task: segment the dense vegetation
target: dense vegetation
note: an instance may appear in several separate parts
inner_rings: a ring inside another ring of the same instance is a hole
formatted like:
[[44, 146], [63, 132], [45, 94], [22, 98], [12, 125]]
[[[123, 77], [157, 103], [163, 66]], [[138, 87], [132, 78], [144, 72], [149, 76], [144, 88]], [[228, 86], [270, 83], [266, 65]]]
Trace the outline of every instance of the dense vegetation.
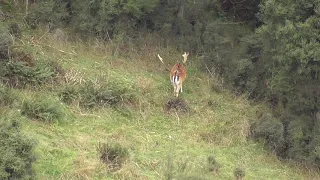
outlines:
[[[23, 20], [28, 26], [28, 30], [46, 27], [47, 32], [54, 32], [59, 38], [64, 39], [64, 35], [58, 34], [63, 29], [73, 35], [67, 36], [72, 39], [80, 38], [84, 41], [96, 38], [104, 42], [113, 44], [112, 54], [126, 57], [131, 53], [142, 54], [146, 52], [153, 55], [159, 52], [147, 47], [173, 47], [179, 51], [188, 51], [199, 59], [197, 67], [211, 76], [213, 81], [218, 79], [226, 87], [231, 88], [236, 95], [244, 95], [252, 102], [267, 103], [272, 110], [271, 114], [263, 112], [251, 126], [250, 137], [264, 141], [267, 146], [281, 158], [290, 159], [320, 167], [320, 141], [318, 141], [320, 124], [320, 50], [320, 0], [285, 0], [281, 1], [267, 0], [204, 0], [200, 1], [180, 0], [94, 0], [89, 2], [82, 0], [44, 0], [42, 1], [25, 1], [30, 3], [25, 5], [23, 1], [1, 2], [0, 18], [10, 19], [11, 13], [24, 14]], [[34, 88], [46, 83], [61, 82], [60, 75], [66, 74], [60, 66], [49, 60], [45, 59], [35, 61], [30, 53], [13, 46], [13, 37], [19, 39], [22, 33], [17, 22], [0, 27], [0, 71], [1, 91], [6, 91], [1, 96], [0, 106], [11, 106], [12, 96], [7, 94], [7, 88]], [[112, 107], [123, 112], [123, 107], [138, 103], [133, 86], [122, 80], [116, 81], [102, 79], [98, 81], [90, 81], [81, 84], [71, 83], [68, 87], [59, 89], [59, 98], [67, 104], [80, 104], [81, 108]], [[22, 114], [31, 119], [38, 119], [50, 123], [56, 119], [63, 120], [68, 113], [56, 99], [42, 100], [36, 102], [25, 100], [22, 104]], [[99, 151], [105, 150], [107, 146], [102, 146]], [[33, 161], [28, 158], [28, 163]]]

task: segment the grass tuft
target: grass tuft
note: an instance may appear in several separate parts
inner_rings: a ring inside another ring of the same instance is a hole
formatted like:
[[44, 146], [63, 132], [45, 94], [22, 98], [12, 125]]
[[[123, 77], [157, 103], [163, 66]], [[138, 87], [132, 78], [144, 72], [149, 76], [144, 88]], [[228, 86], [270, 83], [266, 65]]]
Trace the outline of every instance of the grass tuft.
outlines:
[[208, 169], [209, 171], [218, 173], [221, 165], [218, 163], [213, 155], [210, 155], [208, 158]]
[[234, 171], [234, 176], [236, 180], [242, 180], [245, 176], [245, 170], [244, 169], [240, 167], [236, 167]]
[[126, 161], [128, 160], [129, 156], [129, 152], [127, 148], [123, 147], [118, 143], [99, 143], [97, 147], [97, 150], [100, 156], [100, 161], [107, 165], [107, 168], [112, 171], [115, 171], [120, 169], [125, 162]]

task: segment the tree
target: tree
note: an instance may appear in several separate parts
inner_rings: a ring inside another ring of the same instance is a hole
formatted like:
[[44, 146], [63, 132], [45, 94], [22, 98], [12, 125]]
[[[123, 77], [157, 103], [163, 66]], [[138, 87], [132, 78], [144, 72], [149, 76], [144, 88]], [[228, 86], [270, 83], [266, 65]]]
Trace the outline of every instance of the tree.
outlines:
[[319, 92], [320, 85], [318, 82], [320, 74], [320, 52], [317, 50], [320, 44], [320, 34], [319, 25], [320, 19], [316, 14], [315, 9], [318, 5], [319, 1], [304, 1], [306, 0], [294, 1], [290, 0], [278, 2], [271, 0], [267, 0], [262, 4], [260, 17], [264, 23], [257, 31], [263, 46], [263, 56], [264, 62], [268, 63], [270, 68], [270, 76], [266, 78], [269, 83], [268, 89], [274, 94], [279, 94], [279, 98], [283, 100], [282, 105], [299, 115], [302, 113], [307, 113], [310, 115], [319, 109], [318, 100], [320, 95]]

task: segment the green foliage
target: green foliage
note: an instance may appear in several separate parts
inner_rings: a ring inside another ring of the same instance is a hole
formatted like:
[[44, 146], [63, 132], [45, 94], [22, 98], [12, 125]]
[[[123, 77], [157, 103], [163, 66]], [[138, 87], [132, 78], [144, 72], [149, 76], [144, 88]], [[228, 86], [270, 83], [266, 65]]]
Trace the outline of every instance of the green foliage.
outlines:
[[9, 29], [10, 35], [11, 33], [14, 37], [19, 38], [21, 37], [21, 30], [18, 24], [16, 23], [12, 23], [9, 25]]
[[67, 5], [68, 3], [64, 1], [45, 0], [35, 3], [31, 10], [29, 14], [27, 15], [26, 20], [31, 27], [34, 28], [40, 23], [41, 24], [49, 25], [51, 29], [55, 27], [56, 26], [63, 24], [63, 22], [68, 22], [69, 18], [70, 12], [67, 11]]
[[113, 171], [116, 170], [120, 169], [125, 162], [129, 159], [129, 153], [128, 149], [122, 146], [118, 143], [99, 143], [97, 147], [97, 150], [99, 154], [101, 162], [105, 163], [109, 169]]
[[54, 73], [50, 67], [46, 66], [42, 67], [38, 66], [34, 67], [27, 66], [25, 62], [16, 62], [10, 61], [4, 64], [4, 72], [0, 78], [0, 79], [3, 83], [8, 85], [12, 87], [22, 88], [28, 85], [34, 86], [46, 83], [47, 82], [54, 77]]
[[[158, 2], [158, 0], [131, 0], [127, 1], [109, 0], [100, 0], [87, 2], [82, 0], [70, 1], [58, 1], [46, 0], [36, 4], [27, 18], [29, 24], [36, 24], [40, 23], [54, 25], [54, 26], [63, 25], [72, 26], [74, 31], [84, 35], [98, 35], [103, 38], [107, 38], [107, 34], [114, 35], [112, 34], [126, 33], [133, 30], [138, 24], [138, 20], [141, 20], [147, 13], [151, 13], [154, 7]], [[133, 35], [132, 31], [131, 35]]]
[[294, 117], [288, 124], [286, 128], [286, 134], [287, 152], [287, 157], [302, 162], [306, 160], [307, 160], [308, 155], [308, 151], [307, 147], [309, 143], [312, 138], [312, 121], [311, 117], [303, 116], [299, 116], [301, 117]]
[[263, 116], [256, 122], [251, 126], [251, 130], [252, 136], [253, 138], [265, 140], [265, 144], [270, 150], [274, 151], [278, 154], [280, 154], [283, 152], [284, 148], [285, 139], [284, 138], [284, 129], [283, 124], [279, 120], [272, 116], [268, 114]]
[[67, 86], [59, 93], [59, 95], [62, 101], [69, 104], [73, 103], [78, 102], [80, 106], [87, 108], [100, 107], [106, 107], [111, 106], [113, 107], [126, 104], [134, 103], [135, 97], [134, 91], [132, 87], [124, 82], [118, 81], [120, 82], [110, 82], [104, 83], [105, 80], [101, 80], [96, 82], [89, 81], [85, 83], [79, 85]]
[[[318, 134], [315, 118], [311, 118], [320, 109], [319, 102], [320, 95], [319, 91], [320, 85], [319, 81], [320, 77], [320, 54], [318, 48], [320, 45], [319, 37], [320, 32], [319, 27], [320, 18], [317, 14], [318, 11], [319, 1], [315, 0], [310, 1], [304, 0], [295, 1], [291, 0], [280, 1], [264, 0], [261, 5], [261, 10], [259, 14], [259, 18], [263, 23], [261, 27], [257, 28], [256, 33], [250, 41], [250, 53], [255, 66], [259, 69], [258, 74], [261, 82], [264, 82], [265, 86], [257, 85], [256, 94], [260, 94], [272, 102], [273, 107], [277, 108], [281, 107], [284, 111], [279, 113], [283, 114], [288, 113], [292, 116], [282, 115], [284, 128], [284, 133], [283, 135], [285, 139], [284, 150], [280, 155], [285, 158], [288, 158], [312, 164], [319, 164], [316, 159], [317, 155], [316, 150], [318, 146], [317, 138]], [[275, 124], [269, 127], [280, 126], [279, 122], [274, 122]]]
[[233, 24], [226, 24], [220, 21], [216, 21], [207, 25], [203, 34], [204, 43], [203, 43], [206, 54], [204, 58], [204, 64], [206, 68], [210, 68], [210, 71], [221, 77], [223, 77], [226, 81], [226, 85], [234, 85], [240, 89], [245, 82], [249, 79], [248, 74], [253, 67], [250, 57], [246, 54], [248, 45], [245, 38], [248, 36], [251, 31], [248, 26], [240, 26]]
[[22, 103], [21, 114], [28, 117], [29, 118], [35, 120], [43, 121], [49, 123], [60, 122], [66, 119], [66, 112], [61, 102], [58, 101], [49, 97], [42, 96], [38, 96], [30, 100], [26, 100]]
[[0, 67], [0, 74], [1, 76], [3, 70], [1, 68], [3, 65], [3, 61], [6, 61], [9, 57], [9, 48], [12, 44], [12, 39], [9, 34], [8, 30], [6, 28], [3, 23], [0, 22]]
[[7, 85], [11, 87], [20, 88], [24, 88], [27, 86], [31, 86], [35, 87], [35, 86], [43, 84], [57, 80], [59, 76], [64, 74], [64, 71], [58, 63], [41, 59], [36, 62], [35, 61], [33, 56], [24, 52], [24, 51], [15, 50], [11, 52], [11, 56], [10, 60], [2, 62], [0, 77], [0, 82]]
[[13, 93], [11, 89], [2, 85], [0, 85], [0, 106], [4, 106], [11, 107], [14, 102], [17, 98], [17, 96]]
[[316, 121], [313, 126], [312, 134], [311, 138], [312, 138], [310, 142], [306, 144], [306, 148], [309, 154], [308, 155], [306, 158], [308, 163], [317, 167], [320, 167], [320, 122], [318, 121]]
[[320, 20], [313, 12], [318, 1], [306, 1], [302, 0], [295, 2], [289, 0], [280, 2], [266, 1], [262, 4], [261, 17], [265, 24], [257, 30], [263, 49], [262, 59], [268, 58], [268, 62], [272, 76], [268, 76], [269, 90], [286, 99], [284, 106], [299, 115], [304, 113], [309, 114], [320, 107], [315, 100], [320, 97], [319, 90], [320, 84], [318, 83], [320, 71], [319, 64], [320, 55], [317, 49], [320, 42], [318, 41], [320, 32], [317, 24]]
[[34, 153], [35, 141], [27, 137], [22, 133], [20, 132], [21, 126], [20, 128], [20, 123], [16, 120], [8, 120], [7, 118], [1, 117], [0, 120], [0, 179], [34, 179], [34, 174], [32, 166], [36, 159]]
[[249, 23], [257, 23], [256, 14], [259, 10], [259, 5], [261, 1], [262, 0], [253, 0], [237, 1], [236, 3], [231, 0], [225, 0], [221, 2], [221, 9], [227, 14], [229, 18], [232, 18], [236, 20], [237, 21], [249, 21]]

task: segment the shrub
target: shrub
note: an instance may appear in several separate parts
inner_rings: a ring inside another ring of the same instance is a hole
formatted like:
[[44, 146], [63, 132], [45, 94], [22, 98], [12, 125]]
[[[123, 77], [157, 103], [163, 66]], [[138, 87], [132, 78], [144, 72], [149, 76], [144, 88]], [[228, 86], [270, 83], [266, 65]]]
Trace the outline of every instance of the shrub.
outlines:
[[73, 104], [71, 103], [75, 102], [80, 99], [80, 95], [79, 92], [81, 87], [80, 86], [72, 85], [70, 86], [65, 86], [61, 92], [59, 94], [60, 99], [64, 102], [68, 104]]
[[279, 154], [283, 153], [285, 140], [284, 142], [284, 129], [283, 125], [279, 120], [272, 116], [268, 114], [267, 115], [263, 115], [259, 120], [251, 125], [251, 134], [253, 138], [257, 139], [264, 140], [267, 146], [268, 147], [279, 155]]
[[2, 63], [1, 66], [0, 81], [5, 84], [11, 87], [19, 88], [23, 88], [27, 86], [27, 85], [31, 86], [35, 86], [54, 81], [55, 79], [57, 83], [58, 78], [64, 76], [64, 71], [62, 67], [57, 62], [53, 61], [43, 60], [36, 62], [32, 55], [20, 50], [13, 50], [10, 57], [11, 59]]
[[32, 166], [36, 159], [34, 153], [35, 141], [27, 137], [20, 132], [20, 124], [17, 120], [9, 121], [4, 118], [0, 118], [0, 179], [33, 179], [34, 173], [32, 169]]
[[32, 67], [28, 66], [23, 62], [15, 62], [9, 61], [11, 62], [6, 63], [4, 69], [5, 69], [5, 73], [1, 76], [2, 82], [12, 87], [19, 88], [23, 88], [27, 85], [29, 85], [33, 86], [42, 84], [46, 82], [53, 77], [54, 73], [50, 68], [51, 67]]
[[286, 157], [292, 159], [294, 159], [301, 162], [307, 159], [309, 153], [308, 152], [307, 147], [310, 142], [312, 138], [312, 129], [313, 127], [312, 118], [307, 116], [300, 116], [298, 117], [293, 117], [286, 127], [286, 134], [287, 150]]
[[65, 119], [66, 113], [65, 115], [64, 109], [59, 101], [55, 100], [54, 99], [42, 96], [39, 96], [31, 100], [27, 100], [23, 102], [21, 112], [22, 115], [26, 116], [31, 119], [38, 120], [50, 123], [55, 122], [60, 122], [60, 121]]
[[101, 83], [104, 81], [99, 81], [98, 83], [88, 82], [78, 85], [68, 86], [63, 89], [60, 93], [60, 97], [62, 101], [69, 104], [73, 102], [79, 102], [79, 105], [85, 108], [101, 107], [105, 107], [110, 106], [114, 107], [118, 105], [122, 105], [127, 103], [133, 103], [135, 96], [131, 87], [121, 83], [122, 82], [113, 82]]
[[129, 157], [129, 150], [123, 147], [118, 143], [106, 143], [108, 144], [103, 143], [99, 143], [97, 147], [97, 150], [100, 156], [100, 160], [107, 165], [108, 168], [112, 170], [117, 170], [121, 168], [123, 164]]

